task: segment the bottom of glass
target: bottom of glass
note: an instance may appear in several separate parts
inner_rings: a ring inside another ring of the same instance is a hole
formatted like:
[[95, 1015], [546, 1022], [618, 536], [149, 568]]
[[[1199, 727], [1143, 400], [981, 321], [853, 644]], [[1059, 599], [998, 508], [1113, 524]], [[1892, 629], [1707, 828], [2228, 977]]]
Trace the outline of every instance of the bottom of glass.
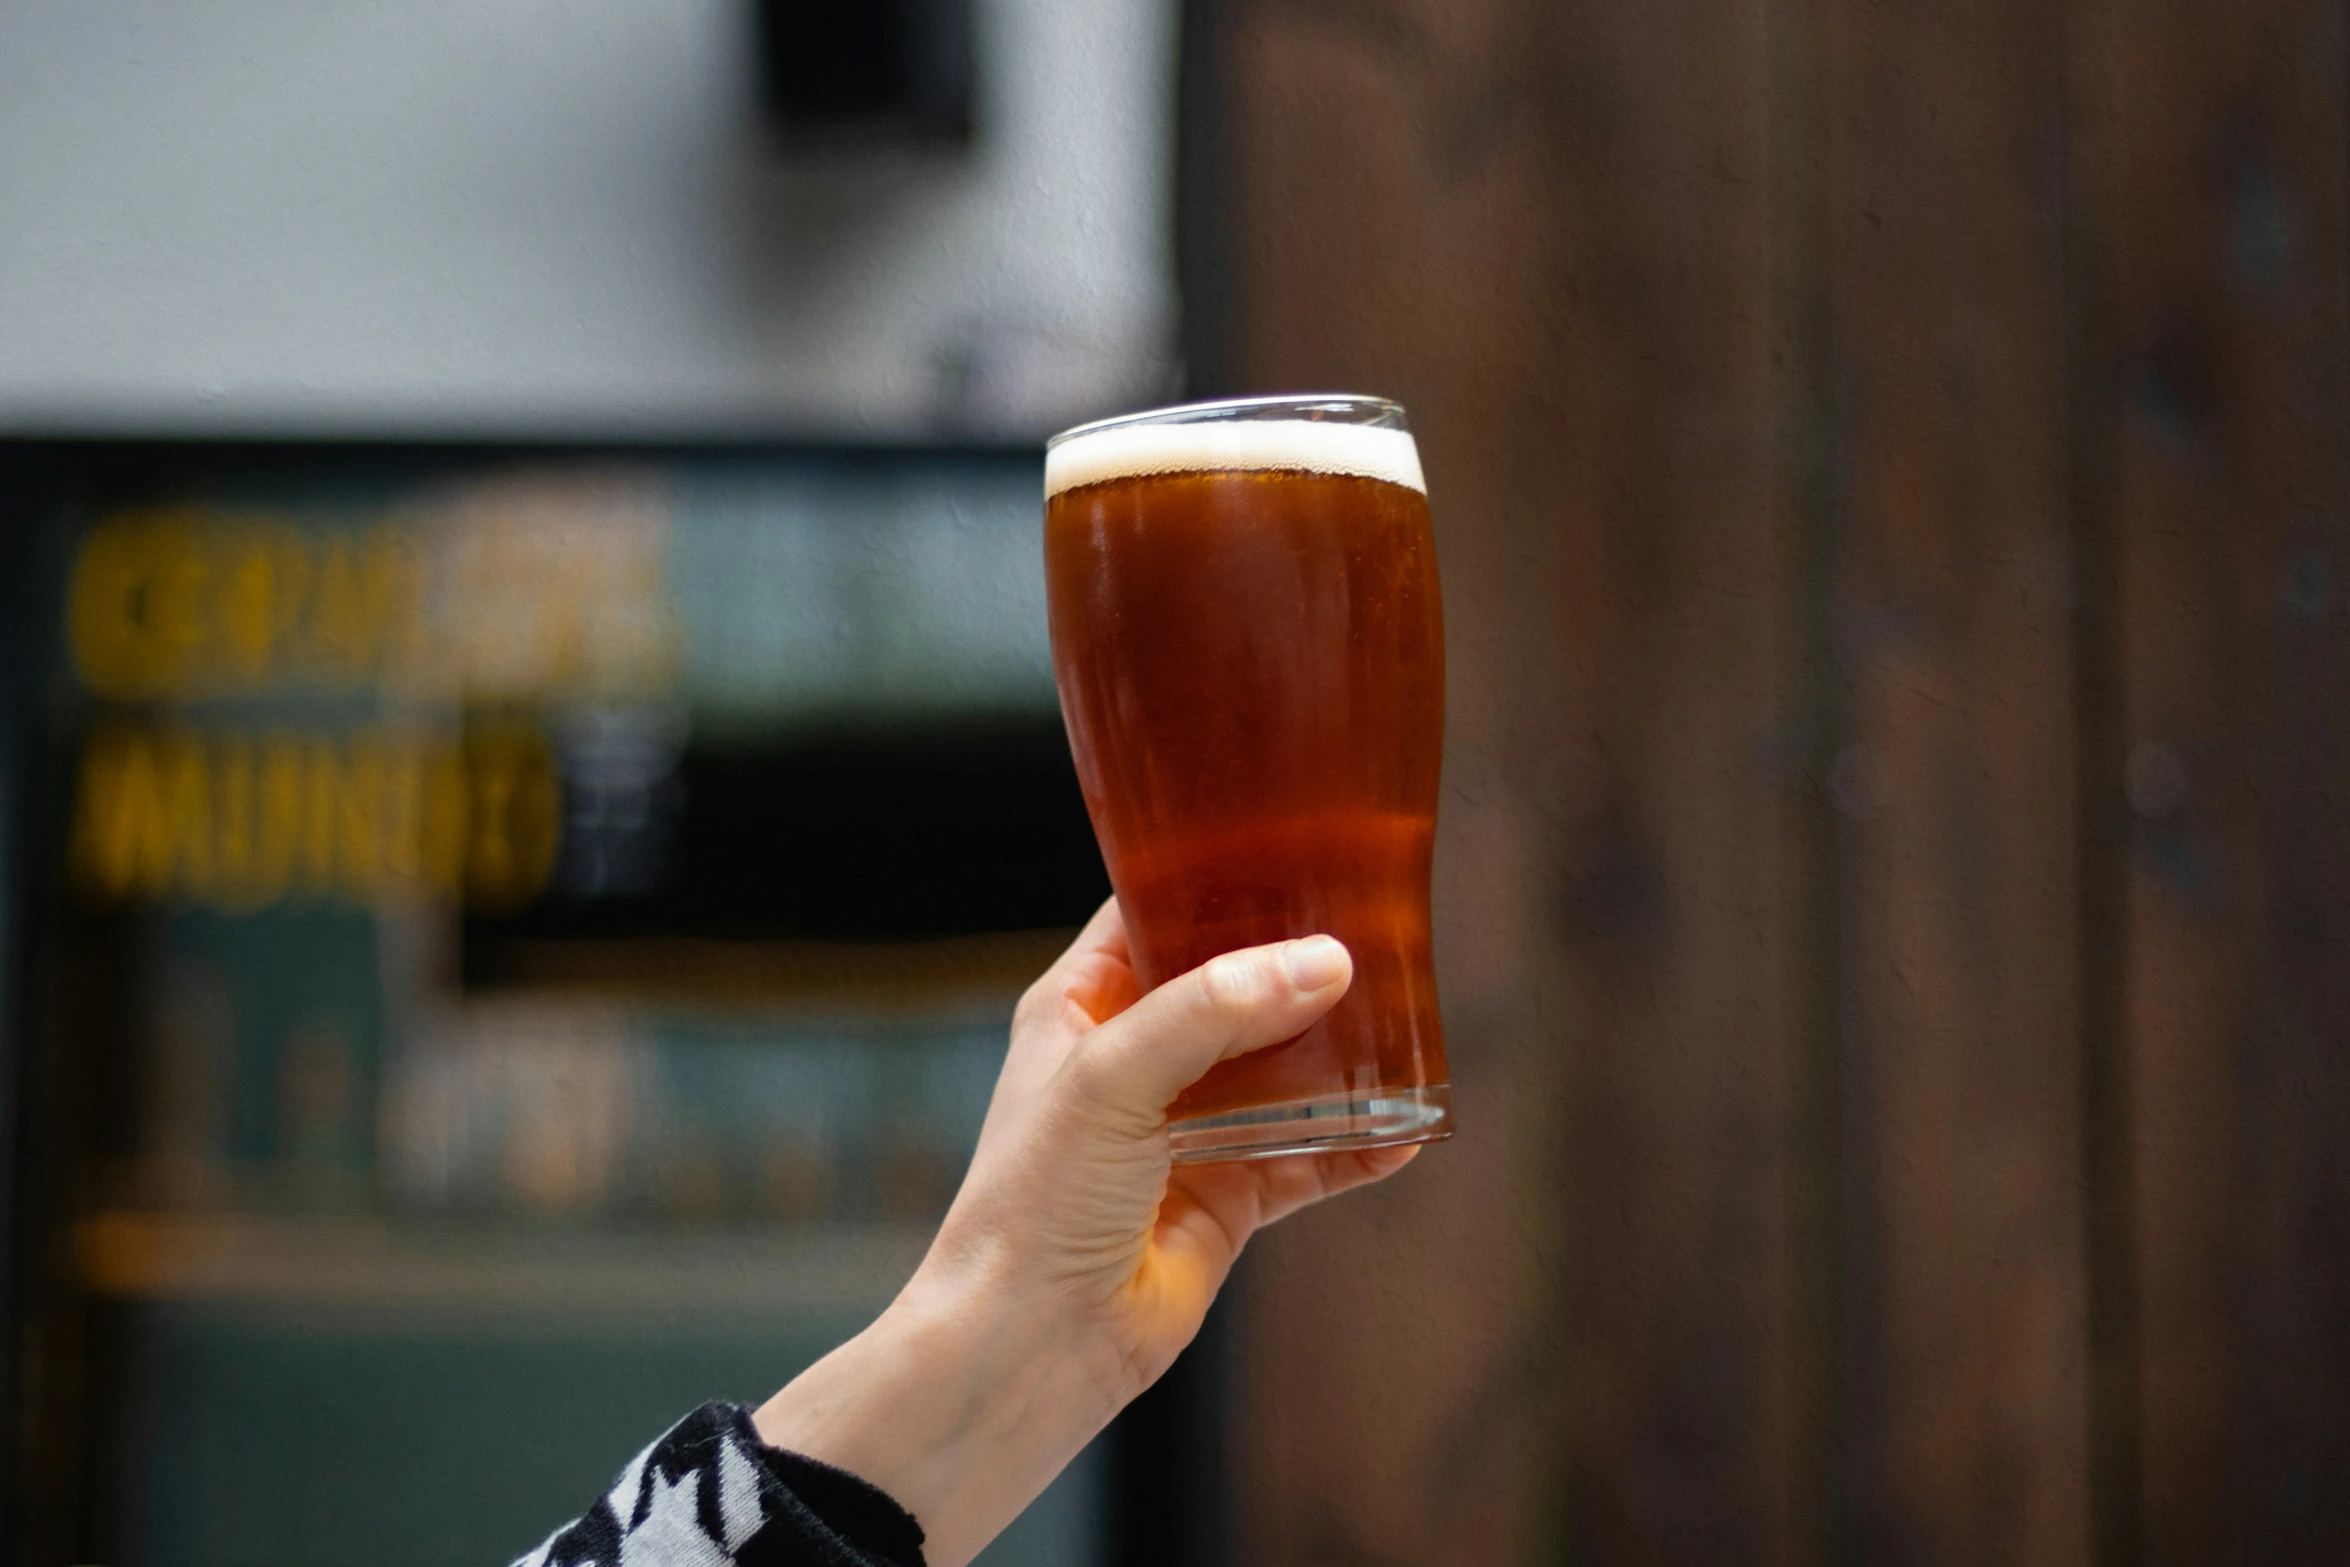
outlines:
[[1448, 1084], [1318, 1096], [1175, 1121], [1170, 1127], [1171, 1150], [1175, 1162], [1229, 1161], [1408, 1144], [1450, 1137], [1453, 1127]]

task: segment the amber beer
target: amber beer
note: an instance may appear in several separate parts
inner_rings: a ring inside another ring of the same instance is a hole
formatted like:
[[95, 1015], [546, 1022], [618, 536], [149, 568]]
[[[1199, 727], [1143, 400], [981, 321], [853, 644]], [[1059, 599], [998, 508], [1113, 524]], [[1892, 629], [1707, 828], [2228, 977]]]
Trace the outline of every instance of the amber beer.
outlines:
[[1178, 1159], [1224, 1159], [1424, 1140], [1450, 1134], [1449, 1094], [1430, 949], [1429, 891], [1442, 733], [1443, 653], [1439, 588], [1424, 481], [1401, 407], [1369, 397], [1314, 397], [1192, 405], [1078, 427], [1048, 445], [1045, 553], [1054, 670], [1079, 776], [1146, 989], [1234, 948], [1326, 931], [1352, 952], [1356, 977], [1338, 1006], [1298, 1039], [1218, 1066], [1175, 1104], [1171, 1136]]

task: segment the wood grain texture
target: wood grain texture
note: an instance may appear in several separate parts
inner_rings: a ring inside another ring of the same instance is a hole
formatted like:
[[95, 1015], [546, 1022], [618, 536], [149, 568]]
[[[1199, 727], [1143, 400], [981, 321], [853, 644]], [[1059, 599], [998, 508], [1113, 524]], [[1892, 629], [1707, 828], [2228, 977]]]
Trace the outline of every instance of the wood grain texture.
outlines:
[[1761, 12], [1686, 0], [1672, 5], [1264, 5], [1246, 11], [1233, 43], [1245, 163], [1238, 284], [1240, 388], [1359, 385], [1404, 399], [1421, 438], [1444, 557], [1452, 681], [1438, 900], [1440, 955], [1463, 1133], [1389, 1190], [1269, 1238], [1249, 1283], [1241, 1357], [1243, 1531], [1258, 1561], [1769, 1560], [1783, 1536], [1788, 1412], [1778, 811], [1785, 784], [1777, 702], [1782, 557], [1773, 484]]
[[1223, 146], [1234, 170], [1219, 391], [1355, 385], [1410, 404], [1435, 484], [1454, 667], [1438, 914], [1464, 1134], [1391, 1189], [1268, 1239], [1243, 1299], [1235, 1485], [1251, 1561], [2313, 1562], [2350, 1552], [2350, 804], [2350, 123], [2342, 0], [1987, 0], [1959, 8], [1906, 0], [1254, 0], [1224, 10]]
[[1845, 1446], [1846, 1550], [1868, 1562], [2070, 1563], [2082, 1559], [2088, 1536], [2078, 1034], [2072, 892], [2073, 770], [2065, 456], [2062, 11], [2033, 0], [1984, 0], [1961, 8], [1896, 0], [1841, 0], [1825, 22], [1837, 560], [1833, 627], [1846, 727], [1826, 783], [1844, 825], [1839, 860], [1848, 1175]]
[[2115, 0], [2101, 16], [2100, 190], [2113, 314], [2116, 519], [2127, 797], [2133, 814], [2127, 882], [2129, 1101], [2138, 1276], [2145, 1561], [2311, 1563], [2350, 1560], [2350, 1169], [2342, 1134], [2350, 1113], [2350, 624], [2341, 595], [2350, 567], [2350, 252], [2345, 246], [2344, 32], [2340, 5], [2294, 0], [2216, 8], [2165, 0]]
[[[1494, 1193], [1557, 1183], [1543, 1144], [1564, 1064], [1546, 1047], [1531, 921], [1541, 864], [1513, 742], [1543, 733], [1521, 702], [1541, 703], [1556, 665], [1531, 628], [1549, 551], [1524, 455], [1541, 444], [1545, 361], [1558, 355], [1539, 306], [1552, 236], [1542, 221], [1541, 170], [1523, 144], [1486, 146], [1454, 129], [1509, 46], [1502, 7], [1255, 7], [1229, 42], [1248, 160], [1242, 172], [1234, 390], [1345, 386], [1400, 397], [1415, 419], [1436, 515], [1448, 621], [1448, 743], [1438, 858], [1438, 956], [1458, 1116], [1467, 1133], [1425, 1155], [1407, 1179], [1283, 1227], [1252, 1254], [1235, 1332], [1236, 1496], [1244, 1559], [1275, 1564], [1517, 1560], [1540, 1476], [1559, 1336], [1543, 1310], [1562, 1262], [1556, 1209], [1496, 1201]], [[1538, 339], [1513, 342], [1495, 330], [1505, 318]]]

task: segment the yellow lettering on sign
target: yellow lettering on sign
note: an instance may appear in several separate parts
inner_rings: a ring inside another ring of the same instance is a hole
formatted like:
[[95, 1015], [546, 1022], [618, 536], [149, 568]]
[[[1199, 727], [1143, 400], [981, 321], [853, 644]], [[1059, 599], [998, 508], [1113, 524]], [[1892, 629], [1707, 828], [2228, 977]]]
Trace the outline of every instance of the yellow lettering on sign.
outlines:
[[561, 782], [543, 739], [523, 726], [494, 728], [460, 745], [445, 737], [373, 729], [347, 736], [114, 726], [92, 733], [82, 753], [71, 854], [82, 885], [104, 901], [193, 901], [229, 912], [251, 912], [293, 895], [368, 904], [388, 894], [432, 895], [500, 909], [525, 906], [543, 891], [561, 846]]
[[313, 581], [311, 551], [303, 539], [287, 528], [256, 525], [220, 533], [216, 543], [218, 576], [222, 587], [214, 606], [219, 651], [218, 672], [226, 684], [255, 688], [267, 682], [281, 663], [292, 658], [295, 650], [294, 630]]
[[317, 554], [317, 586], [310, 628], [310, 644], [320, 671], [349, 680], [363, 680], [380, 669], [392, 645], [403, 609], [413, 613], [414, 599], [403, 595], [413, 587], [409, 553], [393, 535], [381, 531], [361, 541], [338, 535], [326, 538]]
[[86, 687], [100, 695], [128, 700], [150, 699], [182, 692], [208, 634], [207, 591], [213, 586], [211, 567], [199, 545], [198, 513], [175, 511], [127, 514], [94, 529], [77, 556], [68, 587], [68, 639], [75, 666]]
[[221, 736], [214, 749], [216, 865], [213, 901], [226, 908], [239, 910], [263, 907], [285, 894], [290, 884], [298, 841], [302, 785], [299, 747], [282, 739], [257, 743], [243, 734]]
[[94, 736], [85, 754], [77, 814], [76, 847], [81, 864], [99, 887], [116, 897], [135, 895], [157, 900], [177, 888], [201, 897], [210, 891], [214, 864], [209, 770], [201, 741], [186, 732], [115, 731]]
[[143, 701], [261, 690], [289, 683], [348, 687], [386, 680], [428, 643], [422, 628], [427, 582], [414, 539], [402, 529], [304, 532], [281, 523], [184, 509], [115, 513], [94, 526], [77, 553], [68, 589], [68, 638], [75, 669], [88, 691], [118, 701]]
[[380, 747], [365, 737], [353, 741], [347, 751], [329, 739], [314, 740], [310, 747], [310, 774], [305, 840], [305, 867], [309, 886], [318, 893], [346, 892], [356, 901], [369, 902], [378, 890], [381, 868], [384, 775]]
[[466, 893], [468, 902], [491, 910], [524, 907], [539, 894], [553, 869], [561, 841], [561, 789], [551, 754], [535, 732], [519, 727], [488, 730], [469, 738], [465, 756], [471, 784], [471, 834], [467, 856]]

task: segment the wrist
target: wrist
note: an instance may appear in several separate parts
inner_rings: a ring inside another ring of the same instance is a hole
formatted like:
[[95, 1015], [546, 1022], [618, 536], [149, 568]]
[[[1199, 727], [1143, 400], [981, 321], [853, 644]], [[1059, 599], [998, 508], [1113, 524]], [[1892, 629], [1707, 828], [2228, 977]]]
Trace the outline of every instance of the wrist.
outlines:
[[1115, 1414], [1127, 1397], [1122, 1366], [1105, 1338], [998, 1287], [919, 1276], [879, 1319], [769, 1400], [753, 1417], [763, 1440], [855, 1473], [886, 1492], [916, 1517], [929, 1539], [926, 1554], [935, 1567], [964, 1562], [1018, 1513]]

